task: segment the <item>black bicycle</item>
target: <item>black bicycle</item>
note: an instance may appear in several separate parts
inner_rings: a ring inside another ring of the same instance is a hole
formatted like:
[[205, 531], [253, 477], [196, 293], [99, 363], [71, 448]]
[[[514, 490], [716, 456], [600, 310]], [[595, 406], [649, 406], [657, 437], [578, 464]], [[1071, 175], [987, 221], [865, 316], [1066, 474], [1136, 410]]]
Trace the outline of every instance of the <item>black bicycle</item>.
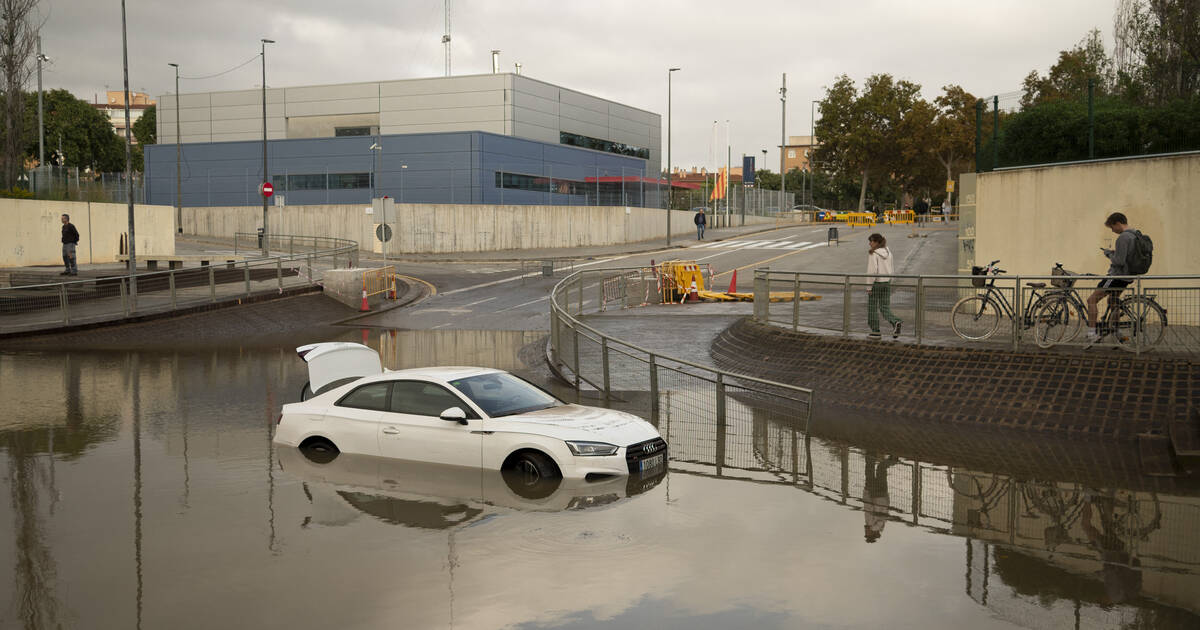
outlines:
[[[1111, 336], [1118, 346], [1129, 351], [1145, 351], [1160, 343], [1167, 326], [1167, 310], [1157, 303], [1153, 295], [1143, 293], [1121, 298], [1122, 289], [1110, 289], [1106, 298], [1105, 312], [1097, 319], [1097, 342]], [[1086, 303], [1074, 287], [1076, 280], [1091, 274], [1079, 275], [1068, 271], [1056, 263], [1052, 283], [1056, 288], [1042, 297], [1038, 310], [1033, 314], [1035, 343], [1044, 348], [1073, 341], [1088, 322]]]
[[[984, 267], [972, 266], [972, 286], [986, 290], [978, 294], [960, 299], [951, 310], [950, 321], [953, 331], [963, 339], [975, 341], [987, 339], [994, 335], [999, 328], [1002, 318], [1011, 321], [1017, 317], [1015, 309], [1003, 290], [994, 286], [995, 277], [1007, 272], [997, 267], [999, 260], [995, 260]], [[1033, 327], [1036, 323], [1035, 314], [1042, 309], [1044, 300], [1058, 290], [1044, 291], [1045, 283], [1029, 283], [1032, 289], [1021, 316], [1021, 323], [1024, 330]]]

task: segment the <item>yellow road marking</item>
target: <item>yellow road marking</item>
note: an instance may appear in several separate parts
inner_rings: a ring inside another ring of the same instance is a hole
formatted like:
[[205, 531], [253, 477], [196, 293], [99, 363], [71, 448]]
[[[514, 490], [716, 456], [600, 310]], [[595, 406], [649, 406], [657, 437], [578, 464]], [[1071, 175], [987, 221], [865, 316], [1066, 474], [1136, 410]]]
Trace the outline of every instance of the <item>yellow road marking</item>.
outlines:
[[437, 294], [437, 289], [433, 284], [427, 281], [407, 275], [395, 274], [396, 278], [402, 278], [406, 280], [425, 285], [428, 289], [431, 297]]

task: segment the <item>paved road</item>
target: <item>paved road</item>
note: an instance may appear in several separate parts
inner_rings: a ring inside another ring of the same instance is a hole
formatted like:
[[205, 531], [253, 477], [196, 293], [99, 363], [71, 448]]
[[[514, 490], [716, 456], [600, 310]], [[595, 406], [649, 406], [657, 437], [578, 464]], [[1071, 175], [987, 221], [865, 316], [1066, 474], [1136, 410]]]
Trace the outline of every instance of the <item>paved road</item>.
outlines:
[[[802, 225], [782, 228], [720, 241], [692, 242], [688, 248], [606, 256], [581, 262], [576, 268], [636, 267], [666, 258], [691, 259], [714, 268], [718, 288], [726, 288], [733, 270], [738, 270], [739, 287], [750, 288], [753, 269], [766, 266], [778, 271], [863, 272], [866, 264], [866, 235], [874, 230], [884, 234], [897, 258], [897, 273], [954, 274], [956, 231], [944, 229], [920, 229], [923, 238], [907, 238], [914, 230], [909, 226], [877, 226], [873, 230], [840, 228], [842, 242], [831, 247], [825, 243], [827, 226]], [[408, 329], [543, 330], [549, 328], [548, 297], [550, 290], [562, 277], [544, 278], [537, 270], [522, 274], [518, 264], [509, 262], [479, 263], [397, 263], [398, 271], [431, 283], [438, 293], [415, 306], [382, 313], [356, 322], [363, 325]], [[694, 314], [750, 312], [748, 304], [703, 304], [683, 306]]]

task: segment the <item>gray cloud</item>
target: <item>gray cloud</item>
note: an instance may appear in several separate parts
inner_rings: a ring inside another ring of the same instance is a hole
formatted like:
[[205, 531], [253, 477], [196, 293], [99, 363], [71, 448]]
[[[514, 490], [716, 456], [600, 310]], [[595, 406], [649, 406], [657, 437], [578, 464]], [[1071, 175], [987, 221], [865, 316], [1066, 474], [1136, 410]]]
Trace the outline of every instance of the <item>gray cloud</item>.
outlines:
[[[780, 108], [777, 92], [781, 73], [788, 72], [788, 135], [809, 134], [811, 102], [842, 72], [859, 81], [872, 73], [885, 72], [920, 83], [927, 98], [933, 98], [944, 84], [959, 84], [979, 96], [1015, 91], [1030, 69], [1046, 70], [1062, 51], [1097, 26], [1111, 40], [1112, 3], [1093, 0], [1018, 0], [987, 4], [949, 0], [828, 2], [805, 0], [766, 0], [738, 3], [707, 1], [455, 0], [452, 5], [453, 70], [456, 75], [490, 72], [490, 49], [501, 49], [504, 70], [521, 61], [526, 75], [663, 114], [667, 113], [666, 68], [680, 65], [673, 87], [673, 161], [677, 166], [708, 165], [713, 121], [720, 120], [719, 153], [724, 157], [724, 120], [730, 121], [734, 158], [769, 148], [768, 162], [777, 168]], [[275, 87], [435, 76], [443, 74], [443, 8], [439, 0], [277, 0], [272, 2], [223, 0], [128, 0], [130, 86], [157, 95], [173, 90], [173, 71], [165, 64], [177, 61], [184, 76], [206, 75], [225, 70], [257, 54], [261, 37], [276, 39], [267, 54], [267, 83]], [[44, 73], [47, 88], [63, 87], [88, 100], [122, 84], [120, 4], [89, 0], [43, 0], [43, 48], [53, 60]], [[184, 93], [255, 87], [262, 81], [258, 62], [214, 79], [182, 82]]]

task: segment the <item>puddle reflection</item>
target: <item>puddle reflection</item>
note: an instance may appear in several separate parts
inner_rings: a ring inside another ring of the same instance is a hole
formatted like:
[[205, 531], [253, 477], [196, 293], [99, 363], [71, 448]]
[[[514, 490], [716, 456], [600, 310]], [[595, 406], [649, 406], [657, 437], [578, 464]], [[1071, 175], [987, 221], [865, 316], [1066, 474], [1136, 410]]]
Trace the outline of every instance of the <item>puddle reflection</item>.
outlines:
[[[1140, 481], [1110, 462], [1124, 460], [1103, 449], [1052, 450], [1094, 459], [1086, 474], [1027, 458], [1006, 469], [962, 449], [932, 458], [929, 435], [895, 430], [854, 443], [806, 435], [786, 411], [734, 398], [722, 427], [703, 420], [704, 394], [679, 388], [660, 391], [658, 426], [671, 445], [671, 472], [659, 477], [525, 486], [498, 473], [344, 455], [320, 464], [292, 449], [273, 449], [269, 438], [281, 404], [296, 398], [307, 376], [291, 347], [248, 351], [235, 348], [189, 352], [0, 353], [0, 448], [11, 516], [0, 519], [0, 559], [11, 604], [0, 619], [29, 628], [285, 625], [588, 628], [614, 624], [787, 627], [810, 624], [877, 627], [898, 619], [924, 626], [1033, 627], [1200, 628], [1200, 492], [1171, 481]], [[542, 333], [494, 331], [374, 331], [367, 338], [394, 368], [436, 363], [492, 365], [536, 377], [524, 360]], [[640, 413], [653, 407], [646, 392], [625, 392], [612, 405]], [[280, 603], [265, 617], [264, 600]]]

